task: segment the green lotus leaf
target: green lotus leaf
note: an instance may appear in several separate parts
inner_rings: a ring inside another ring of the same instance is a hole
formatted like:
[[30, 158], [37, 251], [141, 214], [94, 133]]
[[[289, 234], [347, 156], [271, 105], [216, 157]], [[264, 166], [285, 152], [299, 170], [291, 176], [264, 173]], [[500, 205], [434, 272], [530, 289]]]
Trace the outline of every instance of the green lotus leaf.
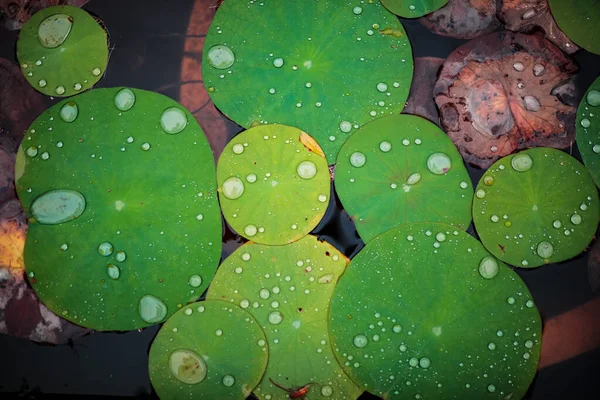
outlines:
[[[198, 298], [208, 286], [218, 264], [221, 251], [221, 222], [216, 191], [216, 179], [213, 156], [206, 138], [193, 116], [176, 102], [162, 95], [137, 89], [111, 88], [90, 91], [58, 103], [37, 118], [26, 133], [17, 160], [17, 193], [29, 219], [24, 258], [30, 282], [43, 303], [54, 312], [79, 325], [100, 330], [130, 330], [161, 322], [189, 300]], [[174, 122], [169, 112], [178, 109], [185, 116], [186, 126], [177, 134], [169, 134], [163, 126], [170, 130]]]
[[352, 217], [363, 240], [368, 242], [378, 235], [402, 223], [423, 221], [444, 222], [465, 230], [471, 222], [471, 207], [473, 190], [468, 173], [459, 154], [451, 140], [434, 124], [420, 117], [409, 115], [393, 115], [373, 121], [361, 128], [345, 143], [338, 156], [335, 174], [335, 187], [344, 207]]
[[597, 186], [600, 186], [600, 77], [593, 82], [584, 95], [578, 109], [576, 122], [577, 144], [584, 163], [590, 172]]
[[240, 308], [221, 301], [210, 300], [187, 305], [176, 313], [162, 326], [151, 347], [149, 357], [149, 371], [152, 384], [161, 399], [197, 398], [202, 399], [245, 399], [259, 383], [267, 365], [268, 355], [268, 347], [265, 334], [252, 316]]
[[411, 47], [402, 24], [377, 1], [360, 3], [346, 0], [324, 1], [308, 1], [302, 0], [249, 2], [244, 0], [228, 0], [221, 4], [209, 29], [203, 51], [203, 76], [209, 94], [217, 107], [227, 116], [246, 128], [262, 123], [277, 123], [298, 127], [314, 137], [322, 147], [328, 161], [333, 164], [338, 151], [348, 136], [361, 126], [377, 117], [401, 112], [409, 92], [413, 71]]
[[551, 12], [559, 28], [573, 41], [578, 45], [595, 54], [600, 54], [600, 26], [597, 24], [600, 19], [600, 8], [595, 1], [585, 0], [548, 0]]
[[597, 190], [589, 173], [581, 163], [564, 152], [549, 148], [536, 148], [505, 157], [493, 164], [483, 176], [478, 184], [473, 203], [473, 216], [475, 227], [484, 246], [495, 256], [505, 262], [517, 266], [531, 268], [550, 263], [567, 260], [581, 253], [591, 241], [598, 225], [600, 209]]
[[248, 243], [238, 249], [222, 263], [208, 291], [207, 299], [226, 300], [245, 309], [254, 316], [265, 332], [269, 345], [270, 356], [265, 374], [255, 393], [262, 400], [289, 399], [287, 391], [275, 385], [285, 388], [302, 387], [309, 383], [307, 397], [312, 400], [332, 398], [341, 399], [356, 399], [362, 392], [344, 373], [333, 355], [327, 327], [328, 321], [329, 302], [336, 282], [345, 269], [348, 261], [339, 251], [329, 244], [309, 235], [289, 245], [271, 246]]
[[336, 356], [350, 377], [368, 391], [388, 399], [520, 399], [525, 393], [535, 374], [541, 350], [541, 319], [527, 288], [516, 273], [490, 255], [473, 237], [449, 225], [437, 223], [412, 223], [402, 225], [375, 238], [354, 258], [335, 288], [330, 311], [330, 331]]
[[21, 30], [17, 43], [17, 57], [24, 75], [28, 82], [37, 90], [49, 96], [61, 97], [72, 96], [88, 89], [98, 82], [104, 73], [108, 62], [108, 52], [107, 33], [94, 18], [85, 11], [79, 8], [71, 6], [54, 6], [43, 9], [35, 14], [26, 22]]
[[284, 244], [300, 239], [310, 232], [321, 220], [327, 208], [330, 189], [330, 176], [327, 162], [320, 147], [312, 137], [297, 128], [273, 124], [254, 127], [236, 136], [225, 148], [219, 159], [217, 171], [220, 201], [224, 216], [231, 227], [241, 235], [257, 243], [274, 244]]
[[401, 17], [408, 18], [417, 18], [433, 12], [441, 8], [448, 3], [448, 0], [417, 0], [419, 1], [411, 0], [381, 0], [381, 2], [388, 10]]

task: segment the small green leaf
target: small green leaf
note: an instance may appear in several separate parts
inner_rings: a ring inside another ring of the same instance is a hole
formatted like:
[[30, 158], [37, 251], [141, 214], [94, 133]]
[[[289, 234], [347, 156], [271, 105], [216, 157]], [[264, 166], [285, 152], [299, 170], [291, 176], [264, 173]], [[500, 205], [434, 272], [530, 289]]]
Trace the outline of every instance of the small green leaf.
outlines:
[[291, 244], [282, 246], [270, 246], [248, 243], [238, 249], [220, 265], [206, 298], [225, 300], [243, 308], [253, 315], [265, 332], [269, 345], [270, 357], [264, 377], [255, 393], [262, 400], [289, 400], [288, 393], [272, 384], [270, 380], [285, 387], [300, 387], [312, 382], [319, 385], [310, 385], [307, 397], [312, 400], [332, 398], [341, 399], [356, 399], [362, 391], [346, 376], [334, 357], [327, 329], [329, 302], [339, 276], [344, 273], [348, 260], [332, 246], [309, 235]]
[[237, 135], [225, 148], [218, 162], [217, 174], [219, 187], [219, 197], [224, 216], [231, 227], [241, 235], [257, 243], [274, 244], [284, 244], [300, 239], [311, 231], [321, 220], [327, 208], [330, 190], [330, 177], [327, 162], [321, 149], [313, 138], [296, 128], [282, 125], [260, 125]]
[[330, 330], [335, 354], [349, 376], [362, 387], [386, 399], [519, 399], [523, 397], [536, 372], [541, 349], [541, 319], [527, 288], [515, 272], [489, 255], [480, 243], [468, 234], [448, 225], [436, 223], [414, 223], [402, 225], [375, 238], [354, 258], [335, 288], [330, 311]]
[[549, 263], [567, 260], [581, 253], [593, 238], [599, 221], [600, 208], [597, 189], [588, 171], [576, 159], [561, 151], [548, 148], [536, 148], [505, 157], [493, 164], [482, 177], [477, 187], [473, 208], [474, 225], [484, 246], [495, 256], [503, 261], [516, 266], [532, 268]]
[[252, 316], [240, 308], [221, 301], [210, 300], [187, 305], [177, 312], [162, 326], [151, 347], [149, 357], [149, 371], [152, 384], [161, 399], [201, 398], [206, 399], [245, 399], [259, 383], [266, 367], [268, 356], [268, 347], [265, 334]]
[[577, 144], [584, 163], [590, 172], [597, 186], [600, 186], [600, 77], [593, 82], [584, 95], [578, 109], [576, 122]]
[[600, 54], [600, 26], [598, 23], [600, 20], [600, 8], [597, 2], [588, 0], [548, 0], [551, 12], [559, 28], [573, 41], [579, 46], [595, 54]]
[[107, 33], [94, 18], [85, 11], [79, 8], [70, 6], [54, 6], [43, 9], [35, 14], [26, 22], [21, 30], [17, 43], [17, 57], [24, 75], [27, 80], [35, 89], [48, 96], [65, 97], [80, 93], [90, 88], [99, 81], [105, 71], [108, 60], [108, 52]]
[[249, 2], [245, 0], [227, 0], [220, 5], [207, 35], [203, 53], [203, 78], [209, 94], [217, 107], [227, 116], [247, 129], [257, 124], [274, 123], [298, 127], [314, 137], [322, 147], [329, 164], [333, 164], [338, 151], [349, 135], [359, 127], [377, 117], [401, 112], [409, 92], [413, 69], [411, 47], [402, 24], [378, 2], [309, 1], [299, 0]]
[[388, 10], [401, 17], [408, 18], [418, 18], [437, 10], [441, 8], [448, 3], [448, 0], [381, 0], [381, 2]]
[[[48, 308], [74, 323], [97, 330], [129, 330], [158, 323], [176, 311], [178, 306], [199, 297], [208, 286], [218, 263], [221, 251], [221, 221], [216, 192], [216, 180], [213, 156], [205, 136], [194, 118], [176, 102], [161, 95], [136, 89], [111, 88], [94, 90], [58, 103], [42, 114], [29, 128], [19, 150], [22, 176], [17, 176], [17, 192], [30, 221], [24, 255], [26, 267], [33, 288]], [[161, 125], [161, 114], [174, 108], [187, 117], [187, 125], [176, 135], [167, 134]]]
[[437, 126], [422, 118], [410, 115], [395, 115], [376, 120], [359, 129], [345, 144], [339, 153], [335, 173], [335, 187], [344, 207], [353, 218], [359, 233], [365, 242], [395, 226], [408, 222], [428, 221], [448, 223], [464, 230], [470, 223], [473, 191], [469, 176], [460, 156], [453, 143]]

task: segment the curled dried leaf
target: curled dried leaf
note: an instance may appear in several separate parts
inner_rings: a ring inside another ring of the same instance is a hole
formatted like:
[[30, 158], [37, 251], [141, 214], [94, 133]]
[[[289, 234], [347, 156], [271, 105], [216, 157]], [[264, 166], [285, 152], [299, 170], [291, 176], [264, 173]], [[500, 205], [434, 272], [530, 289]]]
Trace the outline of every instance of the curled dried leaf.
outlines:
[[500, 26], [500, 23], [496, 16], [497, 7], [496, 0], [449, 0], [445, 6], [438, 10], [421, 18], [419, 21], [429, 30], [439, 35], [462, 39], [470, 39], [491, 32]]
[[540, 29], [544, 32], [546, 37], [564, 51], [571, 54], [579, 50], [579, 47], [567, 37], [563, 31], [557, 25], [550, 11], [547, 0], [503, 0], [500, 8], [498, 12], [498, 17], [504, 24], [506, 29], [526, 33], [531, 33]]
[[574, 88], [570, 80], [577, 68], [557, 47], [539, 35], [528, 35], [500, 32], [474, 40], [459, 48], [446, 60], [434, 89], [435, 102], [439, 108], [442, 125], [459, 149], [465, 160], [480, 167], [486, 168], [499, 158], [520, 149], [539, 146], [566, 148], [574, 139], [573, 124], [576, 108], [562, 102], [569, 97], [558, 94], [572, 92]]

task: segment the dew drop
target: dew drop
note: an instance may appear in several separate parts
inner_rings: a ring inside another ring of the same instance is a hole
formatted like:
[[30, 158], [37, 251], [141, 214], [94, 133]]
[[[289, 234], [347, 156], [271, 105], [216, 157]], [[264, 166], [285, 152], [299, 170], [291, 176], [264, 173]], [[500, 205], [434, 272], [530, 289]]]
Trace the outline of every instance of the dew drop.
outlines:
[[226, 69], [230, 67], [234, 64], [235, 60], [235, 56], [232, 50], [228, 47], [224, 45], [215, 45], [208, 50], [207, 55], [209, 64], [213, 67], [217, 69]]
[[527, 110], [529, 111], [536, 112], [540, 110], [541, 108], [541, 104], [539, 100], [534, 96], [528, 95], [523, 98], [524, 105]]
[[522, 72], [524, 69], [525, 68], [523, 63], [519, 62], [517, 62], [513, 64], [513, 68], [518, 72]]
[[409, 365], [412, 367], [417, 367], [419, 365], [419, 361], [418, 359], [413, 357], [409, 361]]
[[38, 153], [38, 151], [37, 147], [33, 146], [30, 146], [26, 151], [27, 156], [31, 157], [35, 157]]
[[202, 282], [202, 278], [199, 275], [195, 274], [189, 277], [188, 284], [192, 287], [196, 288], [201, 286]]
[[318, 201], [322, 203], [326, 202], [327, 200], [327, 196], [324, 194], [320, 194], [318, 197]]
[[230, 177], [223, 182], [222, 187], [222, 192], [225, 197], [231, 200], [235, 200], [241, 197], [244, 192], [244, 185], [242, 180], [236, 177]]
[[245, 235], [251, 237], [255, 236], [257, 232], [257, 227], [254, 225], [250, 224], [245, 227], [244, 230]]
[[281, 323], [283, 319], [283, 315], [278, 311], [274, 311], [269, 314], [268, 319], [269, 323], [274, 324], [272, 325], [277, 325]]
[[498, 274], [499, 270], [498, 264], [495, 258], [491, 256], [485, 256], [481, 261], [479, 267], [479, 272], [481, 276], [485, 279], [492, 279]]
[[571, 221], [574, 225], [578, 225], [582, 223], [582, 219], [581, 215], [577, 214], [573, 214], [570, 219]]
[[429, 358], [424, 357], [419, 360], [419, 366], [422, 368], [426, 369], [430, 367], [431, 366], [431, 362]]
[[352, 124], [348, 121], [342, 121], [339, 126], [339, 128], [342, 132], [346, 133], [350, 132], [352, 128]]
[[366, 161], [366, 157], [363, 153], [359, 152], [355, 152], [351, 154], [350, 159], [350, 164], [354, 167], [359, 168], [365, 165]]
[[167, 307], [161, 300], [156, 297], [148, 294], [143, 296], [140, 300], [138, 309], [140, 316], [145, 322], [154, 324], [160, 322], [166, 317], [167, 313]]
[[284, 61], [283, 58], [275, 58], [273, 61], [273, 65], [277, 68], [279, 68], [283, 66], [284, 65]]
[[377, 89], [378, 91], [383, 93], [387, 91], [388, 87], [387, 83], [381, 82], [377, 84]]
[[39, 41], [42, 46], [46, 48], [56, 48], [65, 42], [71, 30], [73, 22], [73, 18], [71, 16], [64, 14], [54, 14], [44, 19], [39, 25], [37, 35]]
[[44, 88], [47, 84], [46, 80], [42, 79], [41, 78], [38, 82], [39, 87], [43, 88], [43, 86]]
[[113, 264], [108, 264], [107, 267], [107, 273], [110, 278], [114, 280], [118, 280], [120, 276], [120, 271], [119, 267]]
[[496, 388], [495, 385], [491, 384], [490, 385], [489, 384], [487, 388], [488, 390], [488, 391], [492, 393], [495, 392]]
[[55, 88], [55, 92], [59, 95], [61, 95], [65, 93], [65, 89], [64, 86], [58, 86]]
[[333, 390], [331, 386], [327, 385], [323, 385], [321, 389], [321, 395], [325, 397], [329, 397], [333, 394]]
[[581, 126], [585, 128], [589, 128], [591, 125], [591, 121], [589, 119], [585, 118], [581, 120]]
[[303, 179], [307, 179], [305, 180], [311, 179], [316, 175], [317, 171], [316, 165], [312, 162], [310, 161], [302, 161], [297, 167], [297, 174]]
[[195, 353], [190, 350], [176, 350], [169, 356], [169, 368], [173, 376], [182, 383], [193, 385], [201, 382], [206, 378], [207, 372], [207, 366], [203, 359]]
[[256, 182], [257, 178], [258, 177], [254, 174], [249, 174], [246, 176], [246, 180], [250, 183], [252, 183]]
[[30, 211], [38, 223], [53, 225], [71, 221], [77, 218], [84, 212], [86, 205], [85, 198], [78, 191], [58, 189], [46, 192], [35, 199], [31, 206]]
[[235, 383], [235, 379], [233, 376], [229, 375], [226, 375], [222, 378], [222, 382], [224, 386], [229, 387], [233, 386]]
[[368, 343], [368, 338], [364, 335], [358, 334], [360, 335], [356, 335], [353, 339], [353, 345], [359, 348], [364, 348]]
[[118, 251], [115, 255], [115, 259], [119, 262], [124, 262], [126, 259], [126, 253], [123, 251]]
[[491, 341], [488, 345], [488, 349], [491, 350], [495, 350], [496, 348], [496, 344], [492, 342]]
[[150, 144], [146, 142], [141, 145], [141, 149], [144, 151], [148, 151], [151, 147], [151, 145]]
[[136, 100], [134, 92], [128, 88], [123, 88], [117, 92], [114, 98], [114, 103], [117, 109], [121, 111], [126, 111], [130, 110], [133, 106]]
[[531, 169], [532, 167], [533, 161], [531, 157], [527, 154], [520, 153], [512, 157], [511, 161], [511, 165], [513, 169], [519, 172], [525, 172]]
[[591, 90], [587, 93], [586, 97], [586, 101], [590, 106], [595, 107], [599, 106], [600, 104], [600, 91], [596, 90]]
[[386, 141], [382, 141], [379, 146], [379, 147], [382, 152], [388, 152], [390, 151], [392, 146], [390, 142]]
[[361, 14], [363, 10], [362, 7], [358, 6], [357, 6], [353, 8], [353, 12], [355, 15], [359, 15]]
[[429, 156], [427, 163], [427, 167], [433, 174], [440, 175], [447, 173], [451, 167], [451, 160], [446, 154], [442, 153], [434, 153]]
[[177, 134], [181, 132], [186, 127], [187, 123], [187, 117], [184, 111], [177, 107], [170, 107], [165, 110], [162, 114], [160, 118], [161, 127], [166, 133], [171, 134]]
[[408, 185], [414, 185], [418, 183], [421, 179], [421, 174], [419, 173], [413, 173], [408, 177], [407, 182]]
[[546, 259], [552, 256], [553, 254], [553, 245], [547, 241], [543, 241], [538, 244], [537, 249], [537, 254], [542, 258]]
[[244, 148], [243, 144], [237, 143], [232, 146], [232, 151], [236, 154], [241, 154], [244, 152]]
[[62, 120], [69, 123], [74, 121], [77, 118], [78, 114], [78, 106], [73, 102], [67, 102], [61, 107], [60, 112], [59, 114]]
[[480, 199], [483, 199], [486, 195], [486, 194], [485, 190], [481, 189], [478, 189], [476, 192], [476, 197]]
[[535, 64], [533, 68], [533, 72], [536, 77], [538, 77], [544, 74], [545, 70], [545, 69], [544, 65], [537, 63], [539, 64]]

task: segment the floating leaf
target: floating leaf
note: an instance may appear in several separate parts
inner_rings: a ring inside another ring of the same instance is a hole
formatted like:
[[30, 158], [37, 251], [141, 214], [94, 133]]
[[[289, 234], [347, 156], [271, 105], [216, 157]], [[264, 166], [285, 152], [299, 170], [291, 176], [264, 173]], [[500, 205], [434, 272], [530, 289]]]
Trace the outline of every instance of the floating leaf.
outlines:
[[600, 19], [600, 9], [597, 2], [588, 0], [548, 0], [552, 14], [561, 30], [572, 40], [578, 45], [595, 54], [600, 54], [600, 26], [597, 24]]
[[420, 19], [420, 22], [429, 30], [437, 34], [450, 37], [462, 39], [470, 39], [493, 31], [501, 25], [496, 17], [497, 5], [495, 0], [448, 0], [447, 4], [440, 9]]
[[330, 188], [330, 178], [328, 166], [321, 149], [312, 137], [296, 128], [282, 125], [262, 125], [250, 129], [236, 136], [226, 147], [219, 160], [217, 171], [220, 201], [224, 216], [233, 229], [243, 236], [255, 242], [269, 244], [284, 244], [300, 239], [311, 231], [323, 217], [328, 204]]
[[17, 57], [21, 66], [24, 76], [35, 89], [46, 95], [60, 97], [71, 96], [88, 89], [98, 82], [105, 71], [108, 59], [107, 33], [94, 18], [85, 11], [73, 6], [57, 6], [46, 8], [38, 12], [29, 19], [20, 32], [17, 44]]
[[[155, 324], [176, 311], [178, 306], [199, 297], [208, 285], [219, 260], [221, 249], [221, 222], [217, 199], [213, 155], [202, 131], [190, 114], [177, 103], [164, 96], [136, 89], [113, 88], [95, 90], [59, 103], [42, 114], [28, 130], [19, 150], [17, 169], [24, 169], [24, 175], [17, 180], [17, 192], [30, 220], [25, 251], [25, 264], [30, 281], [40, 298], [49, 309], [80, 325], [101, 330], [127, 330]], [[185, 121], [185, 126], [179, 134], [169, 134], [166, 130], [180, 129]]]
[[541, 347], [541, 319], [527, 288], [516, 273], [493, 257], [471, 236], [445, 224], [416, 223], [402, 225], [374, 239], [355, 257], [336, 287], [331, 303], [330, 330], [335, 354], [353, 380], [385, 399], [420, 399], [471, 398], [475, 399], [522, 398], [535, 374]]
[[502, 0], [498, 16], [503, 23], [506, 29], [517, 31], [524, 33], [532, 33], [539, 29], [543, 30], [547, 38], [564, 51], [570, 54], [575, 52], [580, 49], [560, 29], [557, 25], [550, 11], [547, 0]]
[[206, 399], [245, 399], [258, 384], [266, 368], [268, 353], [265, 334], [252, 316], [240, 308], [221, 301], [210, 300], [187, 305], [176, 313], [162, 326], [151, 347], [149, 357], [149, 370], [152, 384], [161, 399], [201, 398]]
[[597, 186], [600, 186], [600, 78], [597, 78], [587, 90], [582, 99], [577, 112], [576, 128], [577, 136], [577, 142], [580, 153], [584, 163], [589, 170]]
[[443, 7], [449, 0], [428, 0], [422, 1], [400, 0], [381, 0], [381, 3], [390, 11], [399, 16], [407, 18], [417, 18], [430, 13]]
[[567, 93], [575, 88], [568, 81], [577, 69], [576, 65], [555, 46], [541, 36], [499, 32], [477, 39], [458, 48], [446, 61], [434, 90], [435, 100], [440, 110], [442, 125], [457, 146], [466, 161], [485, 168], [500, 157], [511, 153], [518, 149], [535, 146], [544, 146], [561, 148], [569, 146], [573, 140], [572, 123], [575, 109], [570, 105], [562, 103], [557, 94], [558, 87], [566, 88]]
[[303, 386], [311, 382], [307, 396], [312, 400], [331, 398], [356, 399], [362, 391], [346, 376], [333, 355], [327, 328], [329, 303], [335, 284], [347, 266], [347, 259], [332, 246], [309, 235], [291, 244], [282, 246], [270, 246], [248, 243], [238, 249], [220, 265], [206, 298], [226, 300], [245, 309], [253, 315], [265, 332], [269, 345], [270, 357], [264, 377], [254, 394], [261, 400], [289, 399], [287, 392], [272, 384], [270, 380], [285, 387]]
[[415, 71], [408, 100], [402, 113], [417, 115], [427, 119], [432, 122], [441, 127], [437, 108], [431, 94], [432, 94], [437, 75], [442, 66], [444, 59], [432, 57], [418, 57], [414, 59], [415, 67]]
[[[298, 127], [314, 137], [322, 147], [328, 161], [332, 164], [341, 145], [355, 129], [378, 116], [398, 113], [402, 110], [408, 94], [412, 77], [412, 57], [410, 44], [401, 23], [377, 1], [365, 3], [292, 0], [283, 2], [250, 2], [239, 0], [228, 0], [219, 7], [206, 38], [203, 54], [203, 77], [209, 93], [215, 104], [224, 114], [246, 128], [262, 123], [277, 123]], [[227, 54], [227, 63], [222, 63], [223, 54]]]
[[536, 148], [503, 158], [490, 167], [478, 184], [473, 205], [473, 216], [476, 230], [483, 244], [494, 256], [512, 265], [531, 268], [550, 263], [567, 260], [581, 253], [591, 241], [599, 223], [600, 207], [597, 190], [588, 172], [576, 159], [561, 151], [547, 148]]
[[19, 0], [15, 1], [6, 1], [0, 2], [0, 14], [5, 27], [10, 30], [19, 30], [27, 20], [37, 11], [44, 8], [61, 4], [63, 5], [67, 4], [72, 6], [81, 7], [86, 4], [89, 0]]
[[339, 153], [335, 174], [335, 187], [344, 207], [353, 218], [359, 233], [365, 242], [397, 225], [408, 222], [429, 221], [448, 223], [465, 230], [471, 222], [471, 206], [473, 190], [468, 173], [458, 152], [449, 138], [437, 127], [425, 119], [410, 115], [394, 115], [376, 120], [359, 129], [346, 143]]

